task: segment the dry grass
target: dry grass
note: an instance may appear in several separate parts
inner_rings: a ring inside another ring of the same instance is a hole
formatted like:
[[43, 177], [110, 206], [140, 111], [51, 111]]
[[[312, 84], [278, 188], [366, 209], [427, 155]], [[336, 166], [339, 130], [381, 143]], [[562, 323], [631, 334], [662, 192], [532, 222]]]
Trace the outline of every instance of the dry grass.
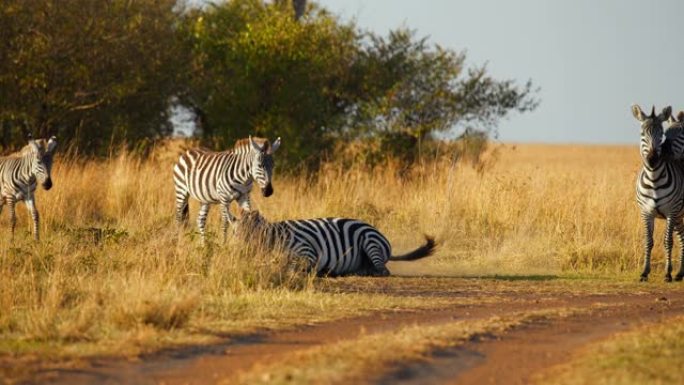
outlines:
[[[55, 345], [57, 350], [78, 346], [74, 351], [140, 351], [146, 348], [242, 328], [309, 321], [315, 314], [336, 318], [374, 309], [420, 306], [420, 300], [376, 294], [331, 295], [317, 290], [310, 277], [285, 273], [280, 255], [243, 247], [234, 241], [202, 248], [191, 230], [179, 236], [174, 225], [174, 197], [171, 171], [176, 152], [162, 149], [150, 160], [144, 162], [125, 153], [106, 161], [57, 160], [53, 171], [54, 189], [37, 193], [43, 239], [37, 244], [31, 241], [26, 212], [20, 205], [18, 235], [13, 242], [6, 235], [0, 241], [0, 351], [29, 351]], [[633, 183], [639, 162], [636, 147], [508, 146], [499, 151], [499, 160], [483, 170], [447, 162], [426, 164], [400, 179], [393, 164], [371, 171], [330, 164], [314, 179], [290, 177], [276, 171], [274, 196], [265, 200], [254, 193], [254, 204], [269, 220], [325, 216], [350, 216], [371, 222], [387, 235], [399, 253], [422, 243], [422, 232], [436, 235], [441, 246], [437, 254], [424, 262], [390, 266], [406, 273], [437, 271], [443, 274], [565, 272], [637, 273], [641, 240]], [[216, 207], [210, 212], [209, 228], [216, 240], [219, 227]], [[0, 230], [9, 234], [6, 213], [0, 220]], [[191, 218], [196, 217], [197, 205], [191, 202]], [[654, 257], [657, 262], [662, 255], [659, 250]]]
[[664, 384], [682, 383], [680, 369], [684, 363], [684, 317], [679, 316], [656, 325], [650, 325], [620, 334], [608, 340], [596, 344], [584, 350], [582, 355], [569, 363], [550, 371], [540, 378], [539, 383], [550, 384], [574, 385], [595, 384], [599, 385]]

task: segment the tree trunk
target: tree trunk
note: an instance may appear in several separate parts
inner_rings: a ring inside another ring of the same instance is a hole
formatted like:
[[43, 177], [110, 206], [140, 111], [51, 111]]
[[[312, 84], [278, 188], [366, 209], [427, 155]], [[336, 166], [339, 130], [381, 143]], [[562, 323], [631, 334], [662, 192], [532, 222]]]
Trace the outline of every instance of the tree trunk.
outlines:
[[304, 14], [306, 9], [306, 5], [307, 1], [305, 0], [292, 0], [293, 3], [294, 13], [295, 20], [299, 20]]

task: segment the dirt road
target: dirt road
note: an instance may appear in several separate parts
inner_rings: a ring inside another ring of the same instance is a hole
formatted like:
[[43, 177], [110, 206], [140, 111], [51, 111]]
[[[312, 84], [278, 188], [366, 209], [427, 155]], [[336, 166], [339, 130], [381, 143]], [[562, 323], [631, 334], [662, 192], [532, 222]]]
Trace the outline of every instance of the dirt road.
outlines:
[[[564, 318], [535, 322], [498, 335], [475, 339], [459, 347], [435, 352], [429, 362], [407, 363], [386, 368], [383, 374], [368, 376], [368, 383], [389, 384], [526, 384], [536, 373], [569, 359], [577, 349], [625, 330], [651, 322], [661, 322], [672, 316], [684, 314], [684, 290], [665, 291], [661, 286], [646, 287], [637, 293], [608, 291], [592, 294], [567, 291], [560, 286], [547, 291], [502, 290], [498, 286], [491, 290], [501, 297], [500, 301], [453, 306], [435, 310], [388, 312], [283, 331], [238, 337], [224, 344], [165, 352], [142, 358], [134, 362], [109, 359], [94, 360], [78, 368], [61, 368], [35, 371], [24, 383], [80, 384], [196, 384], [228, 383], [259, 364], [276, 362], [295, 352], [344, 340], [353, 340], [362, 335], [391, 331], [407, 325], [436, 325], [459, 321], [477, 320], [526, 311], [567, 307], [593, 309], [588, 312]], [[406, 288], [399, 295], [435, 296], [441, 294], [435, 291]], [[455, 289], [450, 295], [468, 295], [467, 290], [460, 293]], [[377, 290], [393, 290], [379, 284]]]

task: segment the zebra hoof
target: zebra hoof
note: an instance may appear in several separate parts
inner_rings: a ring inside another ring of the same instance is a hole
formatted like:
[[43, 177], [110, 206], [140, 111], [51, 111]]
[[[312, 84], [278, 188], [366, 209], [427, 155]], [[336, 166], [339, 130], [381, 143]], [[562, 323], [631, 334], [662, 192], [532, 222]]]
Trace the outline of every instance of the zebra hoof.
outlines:
[[683, 277], [684, 279], [684, 274], [682, 274], [678, 273], [675, 277], [675, 281], [682, 281]]
[[665, 282], [672, 282], [672, 276], [668, 274], [668, 275], [665, 276], [664, 279]]
[[646, 276], [642, 275], [640, 278], [640, 282], [647, 282], [648, 280], [648, 276]]

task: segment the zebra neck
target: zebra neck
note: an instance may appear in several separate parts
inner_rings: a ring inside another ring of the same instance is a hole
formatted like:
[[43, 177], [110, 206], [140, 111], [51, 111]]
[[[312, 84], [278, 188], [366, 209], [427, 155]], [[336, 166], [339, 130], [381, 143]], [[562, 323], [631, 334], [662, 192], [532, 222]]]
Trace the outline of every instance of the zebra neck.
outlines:
[[655, 167], [651, 168], [646, 163], [642, 164], [642, 169], [644, 174], [651, 180], [656, 180], [664, 174], [668, 174], [668, 167], [666, 167], [666, 162], [661, 161]]
[[287, 234], [284, 228], [277, 223], [268, 223], [264, 224], [263, 233], [265, 243], [269, 248], [273, 248], [279, 245], [281, 245], [287, 241], [286, 236]]
[[33, 184], [36, 180], [35, 176], [32, 171], [33, 167], [33, 163], [32, 154], [27, 155], [22, 160], [20, 169], [21, 171], [18, 176], [19, 180], [26, 184]]
[[228, 170], [223, 174], [229, 184], [236, 183], [242, 185], [248, 185], [252, 183], [252, 168], [249, 156], [249, 154], [235, 153], [231, 163], [227, 166]]

